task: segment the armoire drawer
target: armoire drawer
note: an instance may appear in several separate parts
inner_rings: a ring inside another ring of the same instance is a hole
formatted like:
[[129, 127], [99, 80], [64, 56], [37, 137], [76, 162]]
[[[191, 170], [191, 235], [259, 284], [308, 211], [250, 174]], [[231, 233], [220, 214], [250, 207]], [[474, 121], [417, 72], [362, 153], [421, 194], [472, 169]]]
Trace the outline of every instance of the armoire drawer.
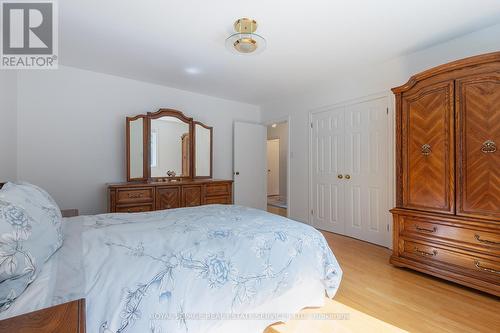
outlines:
[[435, 245], [431, 243], [404, 239], [401, 248], [402, 251], [401, 256], [411, 259], [425, 262], [430, 265], [437, 264], [452, 265], [460, 269], [464, 269], [474, 274], [478, 274], [496, 282], [500, 284], [500, 261], [491, 256], [477, 256], [472, 253], [458, 250], [453, 248], [447, 248]]
[[500, 233], [489, 232], [475, 229], [468, 225], [457, 225], [456, 220], [452, 225], [448, 222], [433, 218], [420, 218], [404, 216], [400, 216], [403, 222], [400, 232], [403, 235], [412, 234], [427, 238], [434, 239], [432, 238], [447, 240], [458, 243], [463, 246], [467, 246], [471, 245], [475, 247], [482, 246], [487, 247], [489, 252], [493, 252], [500, 255]]
[[154, 198], [154, 193], [155, 189], [152, 187], [150, 188], [135, 188], [121, 189], [117, 189], [116, 194], [116, 204], [122, 204], [144, 202], [152, 202]]
[[116, 208], [116, 212], [119, 213], [131, 213], [146, 212], [153, 211], [154, 209], [153, 204], [140, 204], [142, 205], [124, 206], [117, 206]]

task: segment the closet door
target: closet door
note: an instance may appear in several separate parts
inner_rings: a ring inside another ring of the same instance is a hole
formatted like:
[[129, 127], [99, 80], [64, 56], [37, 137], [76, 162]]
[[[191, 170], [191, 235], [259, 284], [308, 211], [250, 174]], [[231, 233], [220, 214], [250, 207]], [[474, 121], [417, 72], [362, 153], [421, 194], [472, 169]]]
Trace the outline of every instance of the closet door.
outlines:
[[313, 226], [328, 231], [344, 234], [345, 230], [344, 207], [344, 168], [343, 164], [345, 131], [344, 124], [344, 106], [312, 115], [311, 148], [311, 153], [312, 183], [311, 187], [312, 205], [312, 218]]
[[457, 209], [457, 214], [465, 216], [500, 219], [500, 93], [500, 74], [496, 73], [474, 75], [463, 79], [456, 80], [456, 103], [457, 165], [458, 170]]
[[388, 100], [384, 97], [356, 103], [351, 103], [312, 115], [311, 144], [311, 194], [312, 224], [317, 228], [349, 236], [384, 246], [389, 245], [390, 234], [387, 227], [390, 222], [388, 197], [391, 177], [388, 167], [389, 152], [387, 143], [389, 134]]
[[388, 168], [388, 150], [387, 146], [388, 132], [387, 97], [377, 99], [346, 106], [345, 115], [345, 146], [344, 169], [345, 234], [352, 237], [385, 246], [389, 245], [387, 227], [390, 220], [388, 198], [388, 180], [390, 176]]
[[454, 81], [449, 81], [425, 86], [425, 81], [402, 95], [401, 135], [402, 139], [402, 196], [403, 208], [416, 209], [443, 213], [454, 214], [454, 108]]

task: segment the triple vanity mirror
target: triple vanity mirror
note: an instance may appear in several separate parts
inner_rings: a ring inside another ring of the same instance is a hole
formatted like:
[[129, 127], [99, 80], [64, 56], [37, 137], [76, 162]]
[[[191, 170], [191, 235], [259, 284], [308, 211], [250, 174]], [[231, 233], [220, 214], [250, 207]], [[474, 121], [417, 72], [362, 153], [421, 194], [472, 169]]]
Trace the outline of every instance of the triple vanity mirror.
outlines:
[[127, 181], [140, 181], [151, 180], [156, 181], [198, 178], [212, 178], [212, 144], [213, 128], [186, 116], [180, 111], [169, 109], [160, 109], [159, 111], [133, 117], [127, 117], [126, 122], [127, 146]]

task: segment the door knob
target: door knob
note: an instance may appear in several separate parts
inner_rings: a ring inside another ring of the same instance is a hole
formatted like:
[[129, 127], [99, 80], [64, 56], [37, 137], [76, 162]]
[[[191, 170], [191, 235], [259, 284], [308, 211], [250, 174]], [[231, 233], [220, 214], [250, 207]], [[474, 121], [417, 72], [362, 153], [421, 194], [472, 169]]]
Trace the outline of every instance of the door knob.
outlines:
[[337, 178], [338, 176], [338, 179], [342, 179], [343, 177], [343, 175], [342, 174], [338, 174]]
[[235, 173], [235, 175], [239, 175], [240, 174], [237, 170]]
[[349, 174], [346, 174], [345, 177], [346, 179], [350, 179], [351, 178]]

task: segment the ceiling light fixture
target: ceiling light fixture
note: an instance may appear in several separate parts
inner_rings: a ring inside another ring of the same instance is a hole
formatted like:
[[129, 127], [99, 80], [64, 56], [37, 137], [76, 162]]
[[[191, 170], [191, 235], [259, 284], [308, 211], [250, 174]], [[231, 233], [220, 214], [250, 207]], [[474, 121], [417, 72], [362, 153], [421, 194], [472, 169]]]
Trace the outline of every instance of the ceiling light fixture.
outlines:
[[261, 36], [255, 33], [257, 29], [258, 25], [256, 21], [252, 19], [246, 18], [242, 18], [237, 20], [234, 24], [234, 29], [236, 32], [227, 38], [225, 44], [227, 49], [233, 52], [240, 54], [254, 54], [262, 52], [266, 46], [266, 40]]
[[275, 123], [274, 124], [273, 123], [271, 127], [273, 128], [276, 128], [277, 126], [277, 124]]

